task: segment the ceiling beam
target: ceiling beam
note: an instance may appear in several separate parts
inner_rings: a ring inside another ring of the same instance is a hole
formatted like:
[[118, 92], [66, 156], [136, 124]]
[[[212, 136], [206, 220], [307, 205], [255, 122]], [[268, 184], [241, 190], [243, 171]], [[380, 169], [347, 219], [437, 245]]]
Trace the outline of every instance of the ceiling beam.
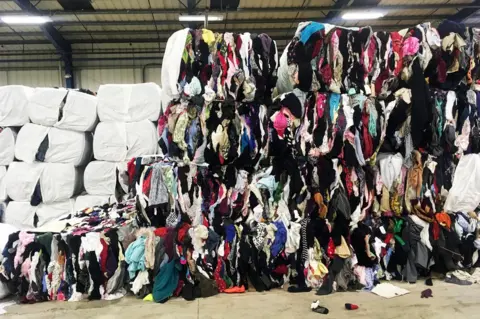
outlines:
[[[58, 30], [54, 27], [52, 23], [46, 23], [39, 26], [44, 35], [60, 54], [61, 54], [64, 64], [66, 83], [67, 88], [74, 88], [73, 75], [73, 71], [72, 58], [71, 51], [72, 51], [70, 43], [66, 40], [63, 37]], [[38, 10], [35, 6], [31, 4], [29, 0], [12, 0], [16, 5], [22, 9], [22, 12], [32, 14], [38, 14]]]
[[[309, 6], [303, 7], [299, 6], [281, 7], [252, 7], [238, 8], [237, 10], [219, 11], [217, 10], [209, 11], [213, 13], [222, 12], [255, 13], [262, 12], [262, 13], [275, 12], [280, 13], [284, 12], [313, 11], [346, 11], [369, 10], [373, 9], [380, 10], [384, 10], [388, 12], [400, 10], [431, 10], [432, 8], [439, 9], [480, 9], [480, 4], [476, 3], [465, 3], [463, 4], [420, 4], [398, 5], [367, 5], [355, 4], [346, 8], [331, 6]], [[94, 11], [81, 11], [59, 10], [38, 10], [38, 14], [51, 16], [64, 15], [93, 15], [116, 14], [175, 14], [186, 13], [184, 8], [154, 8], [150, 9], [97, 9]], [[23, 12], [10, 10], [8, 11], [0, 11], [0, 15], [17, 15]], [[194, 8], [193, 13], [203, 13], [204, 9]]]
[[[463, 8], [456, 13], [448, 17], [448, 21], [449, 20], [457, 22], [462, 22], [471, 16], [476, 14], [477, 12], [478, 14], [478, 8], [474, 10], [475, 9], [469, 9]], [[480, 0], [476, 0], [471, 4], [476, 5], [480, 5]]]
[[[153, 21], [149, 20], [121, 21], [88, 21], [84, 20], [78, 21], [61, 21], [57, 20], [52, 22], [54, 26], [80, 26], [84, 25], [95, 26], [109, 26], [114, 25], [114, 26], [137, 25], [146, 25], [151, 26]], [[271, 19], [265, 18], [263, 19], [242, 19], [228, 20], [226, 24], [258, 24], [269, 23], [280, 24], [297, 23], [310, 19], [308, 18], [297, 18], [293, 19], [289, 18], [277, 19]], [[410, 15], [406, 16], [385, 16], [377, 20], [388, 21], [411, 20], [422, 21], [442, 20], [450, 17], [447, 15]], [[159, 21], [157, 20], [158, 25], [180, 25], [179, 20], [163, 20]], [[208, 25], [224, 25], [226, 21], [210, 21]], [[328, 19], [320, 17], [321, 18], [312, 18], [309, 20], [323, 21]], [[344, 22], [346, 21], [339, 18], [334, 18], [340, 22]], [[368, 20], [365, 20], [365, 25], [368, 25]], [[120, 33], [123, 31], [117, 31]]]

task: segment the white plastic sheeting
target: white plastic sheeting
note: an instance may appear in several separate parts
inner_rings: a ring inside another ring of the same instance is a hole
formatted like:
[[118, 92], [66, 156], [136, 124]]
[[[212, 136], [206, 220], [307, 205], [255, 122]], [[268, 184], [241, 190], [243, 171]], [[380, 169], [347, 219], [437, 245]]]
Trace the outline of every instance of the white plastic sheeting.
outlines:
[[34, 224], [34, 218], [37, 207], [31, 206], [29, 202], [20, 202], [12, 201], [8, 203], [4, 218], [4, 222], [13, 226], [21, 230], [33, 228]]
[[[31, 206], [29, 202], [25, 202], [11, 201], [6, 208], [4, 222], [22, 230], [27, 230], [42, 226], [51, 221], [56, 220], [66, 215], [74, 212], [74, 207], [75, 199], [69, 199], [64, 201], [50, 204], [41, 203], [39, 206]], [[35, 220], [37, 220], [36, 226], [35, 224]]]
[[10, 86], [6, 86], [0, 87], [0, 126], [20, 126], [24, 125], [29, 122], [29, 118], [28, 114], [27, 109], [29, 98], [34, 91], [34, 89], [29, 87], [17, 85], [12, 85]]
[[59, 129], [53, 127], [49, 127], [28, 123], [20, 129], [17, 138], [15, 148], [15, 157], [20, 160], [29, 163], [33, 163], [36, 159], [36, 155], [39, 150], [41, 143], [48, 134], [48, 148], [45, 154], [44, 162], [51, 163], [70, 163], [79, 166], [85, 165], [91, 158], [92, 154], [92, 138], [91, 133], [84, 133]]
[[45, 166], [45, 163], [34, 163], [14, 162], [9, 166], [5, 179], [6, 190], [9, 197], [16, 201], [25, 201], [29, 202]]
[[144, 120], [157, 121], [161, 110], [161, 89], [156, 83], [143, 83], [141, 84], [113, 84], [101, 85], [98, 91], [98, 115], [101, 122], [136, 122]]
[[84, 183], [85, 189], [89, 195], [114, 195], [115, 193], [117, 180], [119, 181], [121, 186], [126, 193], [128, 190], [128, 185], [125, 184], [120, 176], [127, 168], [127, 164], [123, 162], [92, 161], [87, 166], [84, 173]]
[[0, 133], [0, 165], [8, 165], [14, 160], [15, 154], [15, 144], [17, 133], [14, 128], [5, 127]]
[[40, 183], [40, 189], [42, 197], [42, 202], [47, 203], [51, 203], [66, 200], [78, 193], [81, 189], [82, 185], [82, 181], [81, 172], [71, 164], [53, 163], [35, 163], [13, 162], [9, 167], [5, 179], [6, 191], [9, 197], [15, 201], [23, 201], [30, 202], [33, 193], [38, 182]]
[[103, 161], [124, 161], [134, 157], [152, 154], [157, 154], [158, 150], [158, 135], [154, 124], [148, 120], [130, 123], [110, 122], [101, 122], [98, 124], [94, 134], [93, 149], [95, 159]]
[[76, 198], [74, 207], [74, 211], [78, 211], [95, 206], [100, 205], [108, 204], [111, 203], [116, 202], [114, 196], [104, 195], [81, 195]]
[[35, 88], [34, 93], [30, 96], [28, 106], [28, 114], [31, 122], [37, 124], [47, 126], [53, 126], [58, 121], [60, 110], [63, 106], [66, 95], [67, 97], [68, 90], [63, 88]]
[[459, 162], [456, 168], [452, 186], [447, 197], [444, 207], [444, 210], [452, 212], [467, 212], [474, 211], [480, 203], [480, 154], [470, 154], [462, 157]]
[[95, 96], [72, 90], [70, 90], [67, 96], [66, 102], [62, 110], [62, 115], [60, 120], [54, 124], [54, 127], [62, 129], [84, 132], [94, 131], [97, 121], [97, 99]]

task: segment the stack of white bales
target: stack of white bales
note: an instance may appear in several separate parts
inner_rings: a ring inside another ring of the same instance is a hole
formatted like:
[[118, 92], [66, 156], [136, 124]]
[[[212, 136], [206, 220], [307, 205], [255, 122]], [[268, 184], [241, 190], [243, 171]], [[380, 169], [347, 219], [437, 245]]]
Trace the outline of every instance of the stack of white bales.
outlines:
[[5, 207], [8, 199], [6, 190], [5, 179], [8, 167], [15, 160], [15, 143], [18, 131], [24, 125], [29, 122], [29, 118], [27, 110], [28, 102], [30, 97], [33, 93], [35, 89], [25, 86], [15, 85], [13, 86], [4, 86], [0, 87], [0, 197], [1, 209], [4, 214]]
[[83, 172], [85, 165], [92, 159], [92, 134], [97, 122], [97, 97], [77, 91], [60, 88], [35, 88], [29, 97], [27, 105], [23, 112], [32, 123], [25, 123], [18, 133], [15, 146], [15, 157], [18, 162], [12, 162], [8, 168], [5, 178], [6, 193], [11, 200], [8, 204], [4, 221], [21, 229], [39, 227], [52, 220], [74, 211], [75, 196], [83, 190]]
[[108, 201], [108, 198], [114, 197], [120, 199], [124, 193], [128, 193], [128, 183], [122, 173], [126, 171], [127, 162], [133, 158], [144, 155], [157, 154], [159, 150], [156, 123], [159, 117], [161, 108], [161, 89], [156, 83], [144, 83], [142, 84], [110, 84], [100, 86], [97, 96], [98, 100], [98, 114], [100, 121], [97, 126], [94, 134], [93, 149], [95, 161], [90, 162], [86, 168], [84, 176], [85, 189], [89, 195], [88, 204], [98, 204]]

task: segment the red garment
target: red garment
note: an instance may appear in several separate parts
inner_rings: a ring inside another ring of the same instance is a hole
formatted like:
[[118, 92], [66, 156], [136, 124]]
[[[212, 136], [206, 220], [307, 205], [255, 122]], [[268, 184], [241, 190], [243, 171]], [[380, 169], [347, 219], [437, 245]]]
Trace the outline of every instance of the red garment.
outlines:
[[[391, 240], [394, 236], [395, 235], [391, 233], [387, 233], [385, 238], [384, 243], [388, 244], [387, 245], [387, 246], [389, 245]], [[386, 247], [383, 247], [381, 250], [382, 256], [386, 255]]]
[[184, 222], [180, 228], [179, 228], [177, 236], [177, 240], [182, 243], [183, 243], [185, 236], [186, 235], [188, 231], [191, 226], [189, 224], [185, 223]]
[[158, 228], [154, 230], [154, 234], [158, 237], [163, 237], [161, 238], [165, 237], [168, 231], [167, 227], [162, 227]]
[[276, 274], [281, 275], [286, 275], [288, 273], [288, 269], [286, 265], [279, 265], [272, 271]]
[[129, 183], [130, 185], [133, 181], [133, 178], [135, 174], [135, 158], [132, 158], [127, 164], [127, 170], [129, 179]]
[[151, 184], [152, 173], [152, 169], [149, 169], [148, 173], [147, 171], [147, 175], [144, 179], [143, 185], [142, 188], [143, 193], [148, 197], [150, 192]]
[[366, 159], [370, 158], [373, 154], [373, 141], [371, 136], [368, 130], [369, 122], [369, 114], [366, 113], [368, 112], [363, 112], [362, 115], [362, 125], [363, 123], [362, 131], [362, 135], [363, 139], [362, 142], [364, 159]]
[[218, 258], [217, 261], [217, 266], [214, 273], [214, 279], [217, 284], [218, 288], [218, 290], [220, 293], [224, 291], [227, 287], [225, 282], [221, 276], [220, 275], [220, 271], [222, 270], [223, 266], [221, 258]]
[[224, 251], [224, 255], [223, 259], [226, 260], [227, 260], [230, 253], [230, 246], [228, 242], [226, 241], [225, 240]]
[[330, 238], [327, 249], [327, 253], [328, 257], [332, 259], [334, 257], [335, 253], [335, 246], [332, 238]]
[[102, 238], [101, 237], [100, 241], [103, 247], [100, 256], [100, 266], [102, 273], [102, 277], [104, 277], [104, 275], [107, 271], [107, 267], [108, 249], [108, 245], [104, 239]]
[[391, 32], [393, 54], [395, 54], [395, 63], [394, 76], [398, 76], [400, 73], [403, 67], [403, 54], [402, 50], [403, 40], [403, 36], [401, 35], [397, 32]]
[[180, 294], [184, 286], [184, 282], [183, 280], [179, 280], [176, 288], [173, 294], [176, 297], [178, 297]]

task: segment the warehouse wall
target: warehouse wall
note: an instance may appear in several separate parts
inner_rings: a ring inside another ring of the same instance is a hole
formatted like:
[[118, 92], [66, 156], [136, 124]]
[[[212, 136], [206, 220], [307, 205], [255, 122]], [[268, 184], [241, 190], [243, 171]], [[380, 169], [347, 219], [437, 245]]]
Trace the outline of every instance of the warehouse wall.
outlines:
[[[75, 86], [96, 91], [101, 84], [116, 83], [143, 83], [143, 67], [127, 68], [121, 68], [92, 68], [76, 69], [74, 73], [75, 79]], [[65, 85], [59, 81], [64, 81], [63, 74], [61, 78], [59, 69], [40, 69], [36, 70], [18, 70], [0, 71], [0, 85], [9, 85], [20, 84], [34, 87], [37, 86], [45, 86], [47, 87]], [[160, 66], [154, 66], [145, 68], [145, 82], [154, 82], [160, 85], [160, 74], [161, 70]]]

